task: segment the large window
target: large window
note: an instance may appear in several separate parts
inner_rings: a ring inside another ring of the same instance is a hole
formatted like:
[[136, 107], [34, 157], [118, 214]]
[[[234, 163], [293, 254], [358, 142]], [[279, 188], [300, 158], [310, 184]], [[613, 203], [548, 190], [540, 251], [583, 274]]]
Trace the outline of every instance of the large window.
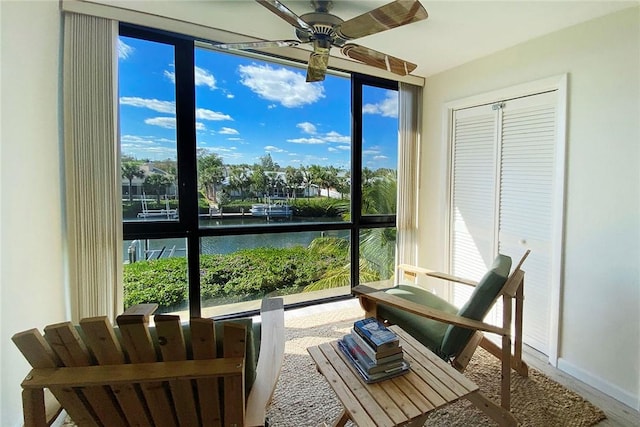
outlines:
[[398, 133], [398, 90], [395, 82], [330, 71], [323, 82], [305, 83], [305, 64], [275, 62], [266, 57], [237, 55], [211, 50], [206, 44], [182, 37], [122, 26], [119, 49], [120, 127], [125, 278], [125, 303], [158, 302], [161, 312], [179, 312], [185, 316], [219, 316], [256, 311], [264, 295], [282, 295], [289, 306], [348, 296], [354, 283], [387, 283], [392, 279], [394, 262]]

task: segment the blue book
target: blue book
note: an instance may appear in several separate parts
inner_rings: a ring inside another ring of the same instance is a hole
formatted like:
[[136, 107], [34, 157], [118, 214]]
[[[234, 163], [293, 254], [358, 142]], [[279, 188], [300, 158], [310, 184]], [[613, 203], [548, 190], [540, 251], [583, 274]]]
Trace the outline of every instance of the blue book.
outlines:
[[357, 359], [363, 369], [367, 374], [371, 374], [388, 371], [395, 368], [403, 366], [403, 354], [401, 353], [393, 356], [393, 359], [386, 362], [382, 362], [372, 360], [355, 341], [351, 334], [348, 334], [343, 337], [343, 342], [353, 357]]
[[338, 347], [349, 361], [361, 377], [363, 378], [364, 382], [369, 384], [385, 380], [404, 374], [409, 371], [409, 363], [404, 360], [401, 366], [377, 373], [371, 374], [367, 373], [356, 359], [352, 356], [342, 339], [337, 341]]
[[365, 319], [359, 320], [354, 323], [354, 329], [376, 352], [382, 350], [392, 349], [399, 346], [399, 340], [397, 335], [386, 327], [384, 324], [375, 318], [371, 317]]

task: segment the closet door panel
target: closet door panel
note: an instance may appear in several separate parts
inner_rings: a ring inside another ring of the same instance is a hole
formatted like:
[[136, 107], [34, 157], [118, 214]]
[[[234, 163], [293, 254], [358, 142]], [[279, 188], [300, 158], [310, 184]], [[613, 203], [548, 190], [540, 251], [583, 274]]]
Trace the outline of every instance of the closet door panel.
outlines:
[[[452, 167], [451, 246], [451, 271], [454, 275], [476, 280], [480, 279], [493, 260], [495, 248], [496, 194], [497, 112], [489, 106], [481, 106], [468, 109], [455, 111], [453, 123]], [[464, 305], [473, 290], [465, 286], [455, 286], [453, 293], [453, 303], [458, 306]]]
[[551, 274], [553, 196], [555, 184], [553, 180], [555, 167], [557, 132], [556, 104], [555, 93], [551, 92], [506, 102], [503, 107], [501, 141], [499, 199], [499, 224], [498, 245], [499, 251], [512, 257], [515, 263], [528, 248], [532, 251], [523, 268], [525, 272], [524, 342], [546, 354], [549, 347]]

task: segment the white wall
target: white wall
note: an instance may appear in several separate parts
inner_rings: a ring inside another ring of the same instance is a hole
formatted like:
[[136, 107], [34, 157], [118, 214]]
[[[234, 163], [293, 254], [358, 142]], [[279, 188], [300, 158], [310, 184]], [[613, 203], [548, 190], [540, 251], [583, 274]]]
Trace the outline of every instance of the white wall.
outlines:
[[447, 177], [447, 145], [443, 138], [443, 105], [447, 102], [559, 74], [569, 73], [568, 133], [564, 283], [560, 330], [559, 367], [635, 408], [640, 409], [640, 79], [640, 8], [629, 9], [536, 39], [433, 76], [426, 80], [421, 175], [419, 264], [426, 267], [444, 268]]
[[1, 381], [0, 426], [17, 426], [22, 424], [21, 393], [20, 383], [30, 368], [11, 341], [11, 336], [16, 332], [35, 327], [40, 329], [47, 324], [65, 320], [62, 238], [61, 170], [58, 129], [58, 102], [60, 19], [57, 1], [38, 2], [4, 1], [0, 2], [1, 19], [1, 121], [1, 213], [0, 358]]

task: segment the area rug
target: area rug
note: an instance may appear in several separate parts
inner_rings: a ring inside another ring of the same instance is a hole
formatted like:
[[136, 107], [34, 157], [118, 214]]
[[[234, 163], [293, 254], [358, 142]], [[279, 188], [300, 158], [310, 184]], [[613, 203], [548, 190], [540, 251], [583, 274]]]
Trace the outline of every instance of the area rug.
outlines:
[[[314, 363], [306, 351], [307, 347], [340, 338], [349, 331], [354, 320], [363, 316], [360, 307], [348, 307], [302, 317], [287, 318], [285, 322], [286, 332], [285, 359], [279, 380], [267, 416], [271, 427], [329, 426], [339, 416], [342, 407], [325, 379], [317, 370]], [[591, 426], [604, 419], [605, 413], [575, 393], [556, 383], [537, 371], [530, 369], [530, 376], [525, 379], [514, 373], [512, 377], [512, 412], [521, 426]], [[424, 426], [476, 426], [495, 425], [495, 423], [467, 401], [463, 400], [433, 412]], [[499, 403], [500, 375], [500, 362], [480, 348], [474, 356], [465, 373], [492, 400]]]

